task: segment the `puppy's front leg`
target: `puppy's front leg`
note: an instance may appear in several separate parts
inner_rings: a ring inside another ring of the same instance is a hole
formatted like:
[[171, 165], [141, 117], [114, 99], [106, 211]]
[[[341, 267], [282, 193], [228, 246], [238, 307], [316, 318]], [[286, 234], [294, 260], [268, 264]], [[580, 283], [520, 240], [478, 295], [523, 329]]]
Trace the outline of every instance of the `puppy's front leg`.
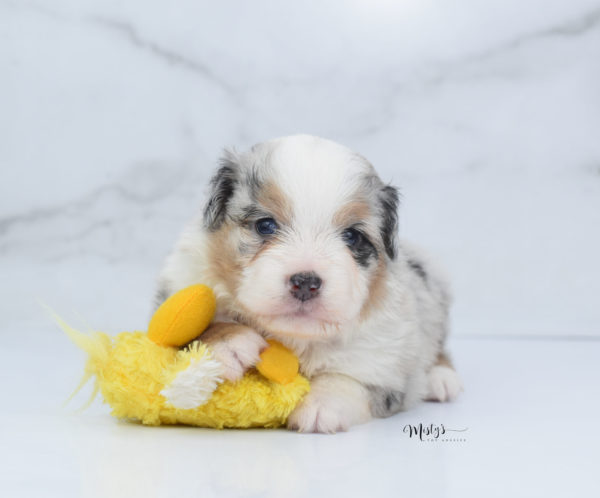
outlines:
[[288, 419], [287, 425], [289, 429], [307, 432], [334, 433], [347, 430], [350, 426], [366, 422], [371, 418], [368, 391], [362, 384], [347, 376], [339, 374], [321, 374], [311, 379], [311, 389], [302, 402], [292, 413]]
[[235, 381], [240, 379], [248, 369], [257, 364], [260, 354], [268, 345], [264, 338], [251, 328], [235, 323], [218, 322], [211, 325], [199, 339], [209, 346], [216, 360], [224, 365], [224, 376], [226, 380]]

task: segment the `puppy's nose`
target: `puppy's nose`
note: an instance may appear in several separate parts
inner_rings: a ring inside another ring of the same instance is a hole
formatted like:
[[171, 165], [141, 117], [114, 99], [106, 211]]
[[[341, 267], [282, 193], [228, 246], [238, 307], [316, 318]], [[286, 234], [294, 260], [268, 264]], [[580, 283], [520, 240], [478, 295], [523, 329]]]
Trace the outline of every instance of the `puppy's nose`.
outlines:
[[290, 277], [291, 294], [297, 299], [303, 302], [316, 297], [322, 284], [321, 278], [315, 272], [301, 272], [295, 274]]

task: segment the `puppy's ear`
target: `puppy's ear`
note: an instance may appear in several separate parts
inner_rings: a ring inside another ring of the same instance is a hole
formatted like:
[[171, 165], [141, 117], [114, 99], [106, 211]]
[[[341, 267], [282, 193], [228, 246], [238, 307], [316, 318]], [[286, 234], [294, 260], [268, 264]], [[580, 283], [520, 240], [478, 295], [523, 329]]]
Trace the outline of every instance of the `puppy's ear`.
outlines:
[[385, 250], [390, 259], [396, 258], [396, 246], [398, 235], [398, 217], [399, 195], [397, 188], [389, 185], [382, 187], [379, 193], [379, 200], [381, 208], [382, 220], [380, 230]]
[[210, 185], [210, 196], [204, 211], [204, 221], [205, 225], [211, 232], [219, 229], [225, 220], [227, 210], [227, 206], [234, 193], [239, 180], [239, 165], [235, 156], [232, 152], [226, 151], [224, 155], [219, 162], [220, 166], [218, 170], [211, 180]]

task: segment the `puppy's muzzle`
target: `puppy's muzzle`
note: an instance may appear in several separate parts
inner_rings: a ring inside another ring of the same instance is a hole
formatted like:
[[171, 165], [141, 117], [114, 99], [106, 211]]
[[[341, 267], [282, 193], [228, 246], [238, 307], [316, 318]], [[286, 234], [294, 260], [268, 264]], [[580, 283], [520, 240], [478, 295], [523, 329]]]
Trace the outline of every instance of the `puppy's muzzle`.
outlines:
[[303, 302], [311, 299], [315, 297], [319, 294], [319, 290], [322, 284], [322, 279], [314, 272], [303, 272], [294, 274], [290, 278], [290, 292], [295, 298]]

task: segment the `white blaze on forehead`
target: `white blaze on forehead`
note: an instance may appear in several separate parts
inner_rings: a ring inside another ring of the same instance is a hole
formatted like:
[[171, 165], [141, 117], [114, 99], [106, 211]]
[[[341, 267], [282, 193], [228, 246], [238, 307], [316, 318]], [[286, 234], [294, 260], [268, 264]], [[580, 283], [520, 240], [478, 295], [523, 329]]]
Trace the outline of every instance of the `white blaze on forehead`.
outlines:
[[366, 173], [371, 173], [371, 166], [350, 150], [338, 144], [327, 140], [305, 135], [298, 135], [275, 140], [262, 144], [268, 151], [264, 157], [265, 165], [281, 190], [289, 200], [294, 214], [295, 228], [320, 228], [325, 222], [329, 222], [342, 205], [352, 199], [360, 185], [361, 177]]

